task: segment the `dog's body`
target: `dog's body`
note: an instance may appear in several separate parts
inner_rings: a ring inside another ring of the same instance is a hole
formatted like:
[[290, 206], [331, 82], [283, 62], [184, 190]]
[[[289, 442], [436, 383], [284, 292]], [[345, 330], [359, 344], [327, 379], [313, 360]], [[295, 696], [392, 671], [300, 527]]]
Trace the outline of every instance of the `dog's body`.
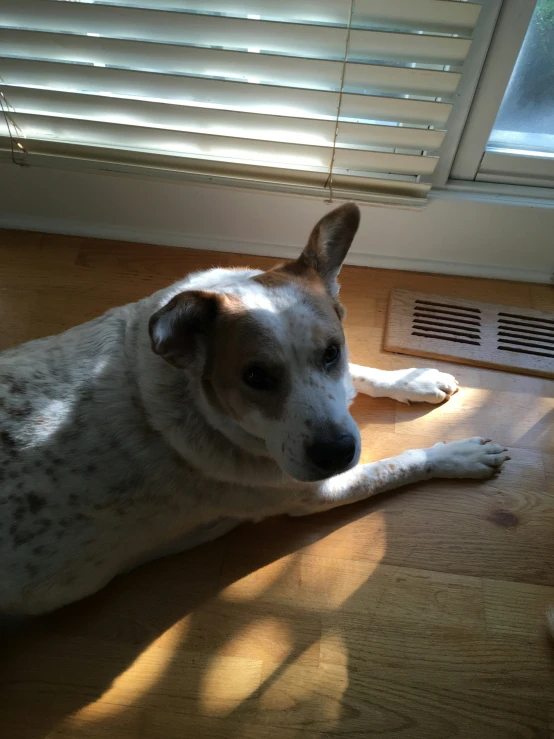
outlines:
[[360, 436], [347, 410], [356, 391], [408, 401], [439, 402], [457, 390], [453, 377], [431, 370], [404, 370], [388, 373], [347, 364], [335, 278], [358, 225], [358, 210], [345, 205], [318, 223], [301, 258], [294, 264], [265, 273], [249, 270], [212, 270], [192, 276], [141, 301], [117, 309], [61, 335], [35, 341], [0, 354], [0, 614], [34, 614], [48, 611], [101, 589], [115, 575], [148, 560], [185, 549], [218, 536], [242, 522], [281, 513], [303, 515], [348, 503], [413, 481], [435, 477], [489, 477], [506, 461], [505, 449], [478, 438], [406, 453], [386, 461], [359, 466]]

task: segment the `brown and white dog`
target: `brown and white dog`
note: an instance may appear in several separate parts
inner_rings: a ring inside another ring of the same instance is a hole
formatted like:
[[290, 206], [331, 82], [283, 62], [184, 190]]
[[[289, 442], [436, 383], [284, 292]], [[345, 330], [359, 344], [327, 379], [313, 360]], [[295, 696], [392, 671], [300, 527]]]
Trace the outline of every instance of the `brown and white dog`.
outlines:
[[146, 561], [188, 548], [221, 535], [243, 521], [279, 514], [303, 515], [347, 504], [411, 482], [437, 477], [488, 478], [497, 473], [507, 458], [504, 448], [479, 437], [404, 453], [381, 462], [359, 465], [360, 434], [348, 410], [356, 391], [409, 401], [441, 402], [458, 389], [452, 376], [433, 370], [414, 369], [385, 372], [348, 363], [336, 277], [358, 227], [360, 213], [354, 204], [345, 204], [317, 223], [298, 261], [268, 271], [215, 269], [192, 275], [144, 300], [109, 311], [103, 316], [60, 335], [34, 341], [0, 354], [0, 612], [9, 615], [44, 613], [97, 591], [116, 575]]

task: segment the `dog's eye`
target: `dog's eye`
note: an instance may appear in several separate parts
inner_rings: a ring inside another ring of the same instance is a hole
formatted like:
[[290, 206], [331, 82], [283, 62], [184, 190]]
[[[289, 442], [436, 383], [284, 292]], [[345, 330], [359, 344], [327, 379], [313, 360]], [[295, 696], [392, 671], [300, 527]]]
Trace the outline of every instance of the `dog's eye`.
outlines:
[[270, 390], [275, 387], [276, 381], [266, 370], [258, 366], [250, 366], [243, 374], [243, 381], [250, 387], [257, 390]]
[[335, 344], [330, 344], [326, 349], [323, 355], [323, 361], [325, 365], [330, 365], [336, 362], [340, 355], [340, 349], [339, 345]]

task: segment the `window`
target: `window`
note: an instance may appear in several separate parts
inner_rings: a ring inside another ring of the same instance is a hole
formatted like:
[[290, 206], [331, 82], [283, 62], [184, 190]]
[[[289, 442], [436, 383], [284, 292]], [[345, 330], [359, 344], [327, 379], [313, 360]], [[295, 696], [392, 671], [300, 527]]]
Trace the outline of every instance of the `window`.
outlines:
[[554, 0], [539, 0], [536, 7], [487, 145], [487, 151], [542, 156], [554, 154]]
[[481, 176], [485, 179], [517, 183], [554, 184], [554, 0], [539, 0], [536, 7], [486, 147], [486, 152], [480, 168]]
[[[484, 182], [554, 188], [554, 0], [540, 0], [536, 3], [505, 0], [503, 13], [498, 24], [465, 133], [466, 141], [462, 140], [453, 173], [456, 178]], [[491, 94], [493, 86], [497, 90]]]
[[0, 155], [26, 167], [50, 163], [155, 174], [170, 171], [191, 179], [341, 198], [365, 199], [412, 205], [424, 204], [431, 188], [440, 189], [457, 180], [554, 186], [553, 74], [554, 0], [539, 0], [533, 16], [534, 0], [166, 0], [19, 0], [0, 4]]

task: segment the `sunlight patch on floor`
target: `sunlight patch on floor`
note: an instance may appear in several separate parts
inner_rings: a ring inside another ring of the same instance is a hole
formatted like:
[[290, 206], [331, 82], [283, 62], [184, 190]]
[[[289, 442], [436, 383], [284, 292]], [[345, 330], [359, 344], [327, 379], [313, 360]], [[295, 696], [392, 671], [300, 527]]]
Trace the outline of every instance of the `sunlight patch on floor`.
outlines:
[[220, 598], [234, 602], [239, 601], [247, 601], [261, 598], [266, 592], [271, 590], [282, 579], [286, 576], [287, 571], [291, 568], [295, 555], [291, 555], [279, 559], [264, 567], [260, 568], [233, 582], [221, 591]]
[[305, 666], [294, 662], [280, 671], [280, 666], [271, 664], [264, 665], [258, 708], [258, 716], [269, 723], [294, 723], [296, 716], [301, 715], [303, 723], [323, 728], [327, 731], [333, 729], [339, 721], [343, 707], [342, 700], [349, 684], [347, 664], [347, 644], [343, 640], [344, 659], [336, 665], [322, 665], [317, 667]]
[[110, 687], [101, 697], [98, 701], [109, 711], [118, 709], [123, 706], [136, 704], [142, 697], [149, 692], [166, 673], [174, 658], [175, 653], [186, 637], [187, 626], [185, 621], [181, 621], [169, 630], [163, 633], [143, 650], [129, 667], [116, 678]]
[[374, 512], [372, 516], [376, 534], [371, 543], [371, 561], [357, 562], [302, 553], [290, 555], [257, 570], [236, 581], [222, 591], [221, 598], [230, 601], [260, 600], [269, 603], [280, 603], [309, 610], [338, 610], [373, 574], [386, 550], [386, 529], [383, 512]]

